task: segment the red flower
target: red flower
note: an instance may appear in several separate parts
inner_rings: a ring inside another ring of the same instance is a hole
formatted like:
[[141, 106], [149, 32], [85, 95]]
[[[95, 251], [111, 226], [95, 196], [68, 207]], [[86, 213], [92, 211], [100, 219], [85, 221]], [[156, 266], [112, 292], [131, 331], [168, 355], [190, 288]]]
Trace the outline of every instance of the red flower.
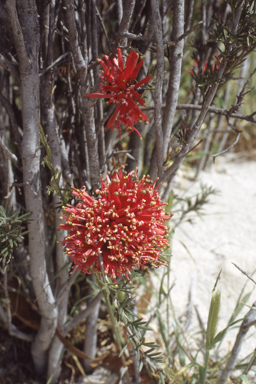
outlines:
[[106, 129], [111, 128], [118, 128], [120, 133], [121, 126], [126, 127], [128, 132], [137, 131], [140, 137], [142, 136], [133, 125], [144, 119], [148, 124], [148, 116], [142, 112], [139, 106], [140, 105], [144, 106], [145, 102], [140, 94], [136, 90], [141, 86], [149, 82], [152, 77], [148, 76], [135, 84], [134, 83], [140, 69], [143, 65], [144, 59], [137, 64], [139, 56], [137, 52], [131, 51], [128, 56], [125, 65], [123, 64], [122, 51], [118, 48], [118, 58], [111, 59], [108, 55], [104, 55], [105, 61], [100, 60], [103, 69], [101, 77], [101, 85], [102, 93], [93, 93], [85, 96], [87, 97], [98, 98], [107, 98], [109, 99], [108, 103], [113, 103], [118, 104], [113, 115], [112, 115], [107, 124]]
[[69, 235], [64, 239], [65, 249], [71, 258], [76, 269], [80, 269], [86, 274], [90, 274], [92, 265], [95, 271], [101, 272], [99, 257], [101, 252], [105, 272], [109, 277], [115, 278], [124, 274], [128, 278], [127, 273], [136, 266], [144, 268], [148, 265], [158, 266], [165, 263], [159, 260], [160, 253], [168, 244], [166, 237], [167, 229], [163, 223], [172, 217], [166, 215], [163, 209], [163, 204], [154, 183], [149, 180], [148, 176], [143, 178], [139, 181], [137, 177], [137, 171], [125, 175], [121, 168], [113, 173], [112, 180], [107, 176], [107, 185], [101, 180], [101, 190], [96, 191], [100, 198], [95, 199], [87, 194], [85, 187], [73, 190], [73, 195], [81, 200], [75, 207], [70, 205], [64, 207], [65, 213], [63, 218], [67, 221], [59, 227], [69, 231]]

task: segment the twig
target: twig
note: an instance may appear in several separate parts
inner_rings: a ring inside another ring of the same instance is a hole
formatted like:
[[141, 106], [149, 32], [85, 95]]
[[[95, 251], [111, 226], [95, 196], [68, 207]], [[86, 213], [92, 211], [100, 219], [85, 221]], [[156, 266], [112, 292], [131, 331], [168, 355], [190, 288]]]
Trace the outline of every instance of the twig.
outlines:
[[78, 270], [72, 273], [70, 277], [66, 282], [64, 286], [62, 288], [57, 295], [56, 302], [57, 305], [59, 305], [63, 298], [65, 298], [66, 293], [69, 292], [70, 288], [75, 281], [79, 274], [82, 271]]
[[96, 14], [99, 19], [100, 23], [102, 28], [108, 44], [110, 50], [111, 50], [111, 46], [107, 31], [103, 20], [100, 14], [98, 7], [95, 5], [96, 10]]
[[89, 304], [87, 308], [79, 313], [79, 314], [67, 323], [61, 330], [62, 334], [65, 336], [76, 326], [89, 315], [101, 300], [103, 296], [103, 292], [99, 292]]
[[[12, 324], [11, 325], [11, 330], [10, 335], [29, 342], [32, 342], [34, 339], [33, 335], [29, 334], [26, 334], [17, 329], [17, 327]], [[8, 328], [8, 319], [6, 314], [0, 303], [0, 316], [6, 327]]]
[[3, 56], [4, 55], [0, 54], [0, 66], [1, 66], [6, 70], [11, 73], [18, 79], [19, 79], [19, 73], [18, 66], [14, 64]]
[[21, 169], [19, 165], [17, 157], [7, 148], [3, 141], [1, 137], [0, 138], [0, 146], [7, 157], [11, 159], [18, 170], [19, 169], [21, 172]]
[[[182, 41], [184, 39], [190, 34], [196, 30], [203, 22], [201, 21], [197, 23], [191, 28], [191, 29], [186, 32], [182, 34], [176, 39], [173, 41], [168, 41], [164, 39], [163, 40], [163, 44], [169, 45], [172, 46], [176, 46], [178, 42]], [[136, 35], [131, 33], [125, 32], [119, 34], [133, 40], [145, 41], [155, 43], [157, 44], [157, 40], [152, 38], [149, 38], [145, 36], [141, 35]]]
[[[254, 124], [256, 124], [256, 119], [252, 116], [254, 116], [254, 113], [250, 115], [246, 115], [238, 113], [233, 113], [228, 110], [223, 109], [221, 108], [213, 107], [209, 107], [208, 112], [209, 113], [213, 113], [219, 115], [235, 118], [248, 121]], [[188, 104], [177, 104], [176, 109], [179, 110], [188, 110], [201, 111], [202, 109], [202, 105]], [[149, 111], [154, 109], [154, 107], [153, 106], [149, 106], [140, 108], [144, 111]], [[163, 104], [161, 108], [165, 108], [166, 104]]]
[[19, 152], [20, 156], [22, 155], [22, 138], [20, 133], [19, 130], [18, 124], [16, 118], [15, 113], [11, 104], [7, 98], [2, 94], [0, 92], [0, 101], [3, 105], [7, 112], [9, 117], [12, 130], [12, 133], [14, 137], [14, 142]]
[[39, 73], [39, 75], [40, 77], [44, 75], [47, 72], [54, 67], [64, 59], [70, 54], [70, 51], [69, 51], [67, 52], [66, 52], [60, 56], [46, 68]]
[[237, 135], [236, 139], [234, 143], [224, 150], [216, 154], [212, 155], [213, 159], [213, 163], [215, 163], [215, 158], [229, 151], [230, 149], [236, 145], [239, 140], [241, 132], [240, 134], [240, 131]]
[[256, 283], [256, 281], [251, 277], [243, 270], [237, 265], [233, 262], [231, 263], [238, 269], [246, 276], [248, 277], [246, 278], [249, 278], [255, 285]]

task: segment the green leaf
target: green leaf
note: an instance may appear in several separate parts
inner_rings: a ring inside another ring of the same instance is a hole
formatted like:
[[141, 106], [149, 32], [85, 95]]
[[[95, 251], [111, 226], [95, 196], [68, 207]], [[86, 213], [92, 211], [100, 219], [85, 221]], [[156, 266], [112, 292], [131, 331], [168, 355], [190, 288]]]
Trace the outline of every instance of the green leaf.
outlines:
[[244, 384], [251, 384], [248, 378], [248, 377], [244, 374], [241, 375], [237, 378], [242, 380]]
[[221, 295], [220, 291], [215, 292], [212, 293], [212, 297], [209, 311], [208, 315], [208, 319], [206, 335], [206, 349], [209, 350], [213, 348], [214, 344], [214, 337], [216, 333], [217, 326], [219, 314], [220, 306], [220, 301]]
[[121, 351], [119, 355], [119, 357], [121, 357], [128, 344], [128, 342], [126, 342], [126, 343]]

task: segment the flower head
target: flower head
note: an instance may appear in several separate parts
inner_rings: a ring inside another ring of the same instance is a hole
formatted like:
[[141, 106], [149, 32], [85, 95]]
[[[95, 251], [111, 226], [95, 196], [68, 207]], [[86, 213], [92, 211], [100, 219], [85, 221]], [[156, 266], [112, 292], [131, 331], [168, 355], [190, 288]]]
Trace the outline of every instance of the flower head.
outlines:
[[63, 218], [67, 221], [59, 227], [69, 231], [69, 235], [64, 240], [65, 248], [76, 268], [81, 270], [86, 274], [92, 273], [90, 269], [94, 264], [94, 271], [101, 273], [99, 254], [101, 254], [105, 273], [114, 279], [119, 276], [130, 274], [130, 270], [137, 266], [144, 268], [148, 265], [158, 266], [165, 263], [159, 260], [160, 253], [168, 244], [166, 237], [167, 229], [163, 223], [172, 217], [166, 215], [163, 209], [163, 204], [154, 183], [147, 177], [137, 180], [137, 171], [125, 175], [120, 168], [112, 174], [112, 178], [107, 177], [107, 185], [102, 179], [101, 190], [96, 191], [100, 198], [94, 199], [85, 191], [85, 187], [73, 190], [73, 195], [81, 200], [75, 207], [70, 205], [64, 207], [65, 213]]
[[109, 99], [108, 103], [118, 104], [113, 114], [110, 118], [105, 129], [111, 128], [118, 128], [120, 132], [122, 126], [126, 128], [128, 132], [137, 131], [140, 136], [140, 134], [134, 126], [138, 122], [144, 120], [148, 122], [148, 116], [142, 112], [139, 105], [145, 105], [145, 101], [140, 93], [136, 92], [141, 86], [149, 82], [152, 77], [148, 76], [136, 83], [134, 83], [140, 69], [143, 65], [144, 60], [142, 60], [137, 64], [139, 56], [135, 51], [131, 51], [128, 56], [124, 67], [122, 55], [122, 51], [118, 48], [118, 57], [112, 59], [106, 55], [104, 56], [105, 60], [100, 60], [103, 69], [102, 71], [100, 88], [101, 86], [102, 93], [93, 93], [85, 96], [87, 97], [98, 98], [107, 98]]

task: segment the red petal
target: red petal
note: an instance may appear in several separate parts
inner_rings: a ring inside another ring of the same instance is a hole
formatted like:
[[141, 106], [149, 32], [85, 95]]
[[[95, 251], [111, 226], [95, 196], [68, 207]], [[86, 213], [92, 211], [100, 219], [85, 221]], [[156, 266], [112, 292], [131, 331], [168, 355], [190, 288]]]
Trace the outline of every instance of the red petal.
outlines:
[[152, 77], [150, 76], [148, 76], [146, 77], [137, 83], [135, 84], [134, 88], [138, 89], [136, 88], [138, 88], [142, 85], [149, 82]]
[[107, 94], [97, 93], [94, 93], [86, 95], [85, 94], [84, 99], [85, 97], [98, 98], [111, 98], [112, 96], [112, 94]]
[[120, 70], [123, 71], [123, 65], [122, 52], [120, 48], [118, 48], [118, 61]]
[[131, 51], [127, 58], [126, 64], [124, 72], [124, 75], [127, 77], [125, 78], [130, 78], [131, 75], [137, 63], [139, 56], [134, 50], [132, 53]]
[[120, 106], [118, 106], [115, 111], [113, 115], [112, 115], [108, 121], [106, 128], [106, 130], [110, 128], [111, 125], [113, 125], [119, 112], [120, 108]]
[[144, 59], [139, 62], [139, 63], [134, 69], [131, 75], [131, 79], [132, 79], [134, 80], [137, 76], [139, 71], [143, 65], [144, 61]]

